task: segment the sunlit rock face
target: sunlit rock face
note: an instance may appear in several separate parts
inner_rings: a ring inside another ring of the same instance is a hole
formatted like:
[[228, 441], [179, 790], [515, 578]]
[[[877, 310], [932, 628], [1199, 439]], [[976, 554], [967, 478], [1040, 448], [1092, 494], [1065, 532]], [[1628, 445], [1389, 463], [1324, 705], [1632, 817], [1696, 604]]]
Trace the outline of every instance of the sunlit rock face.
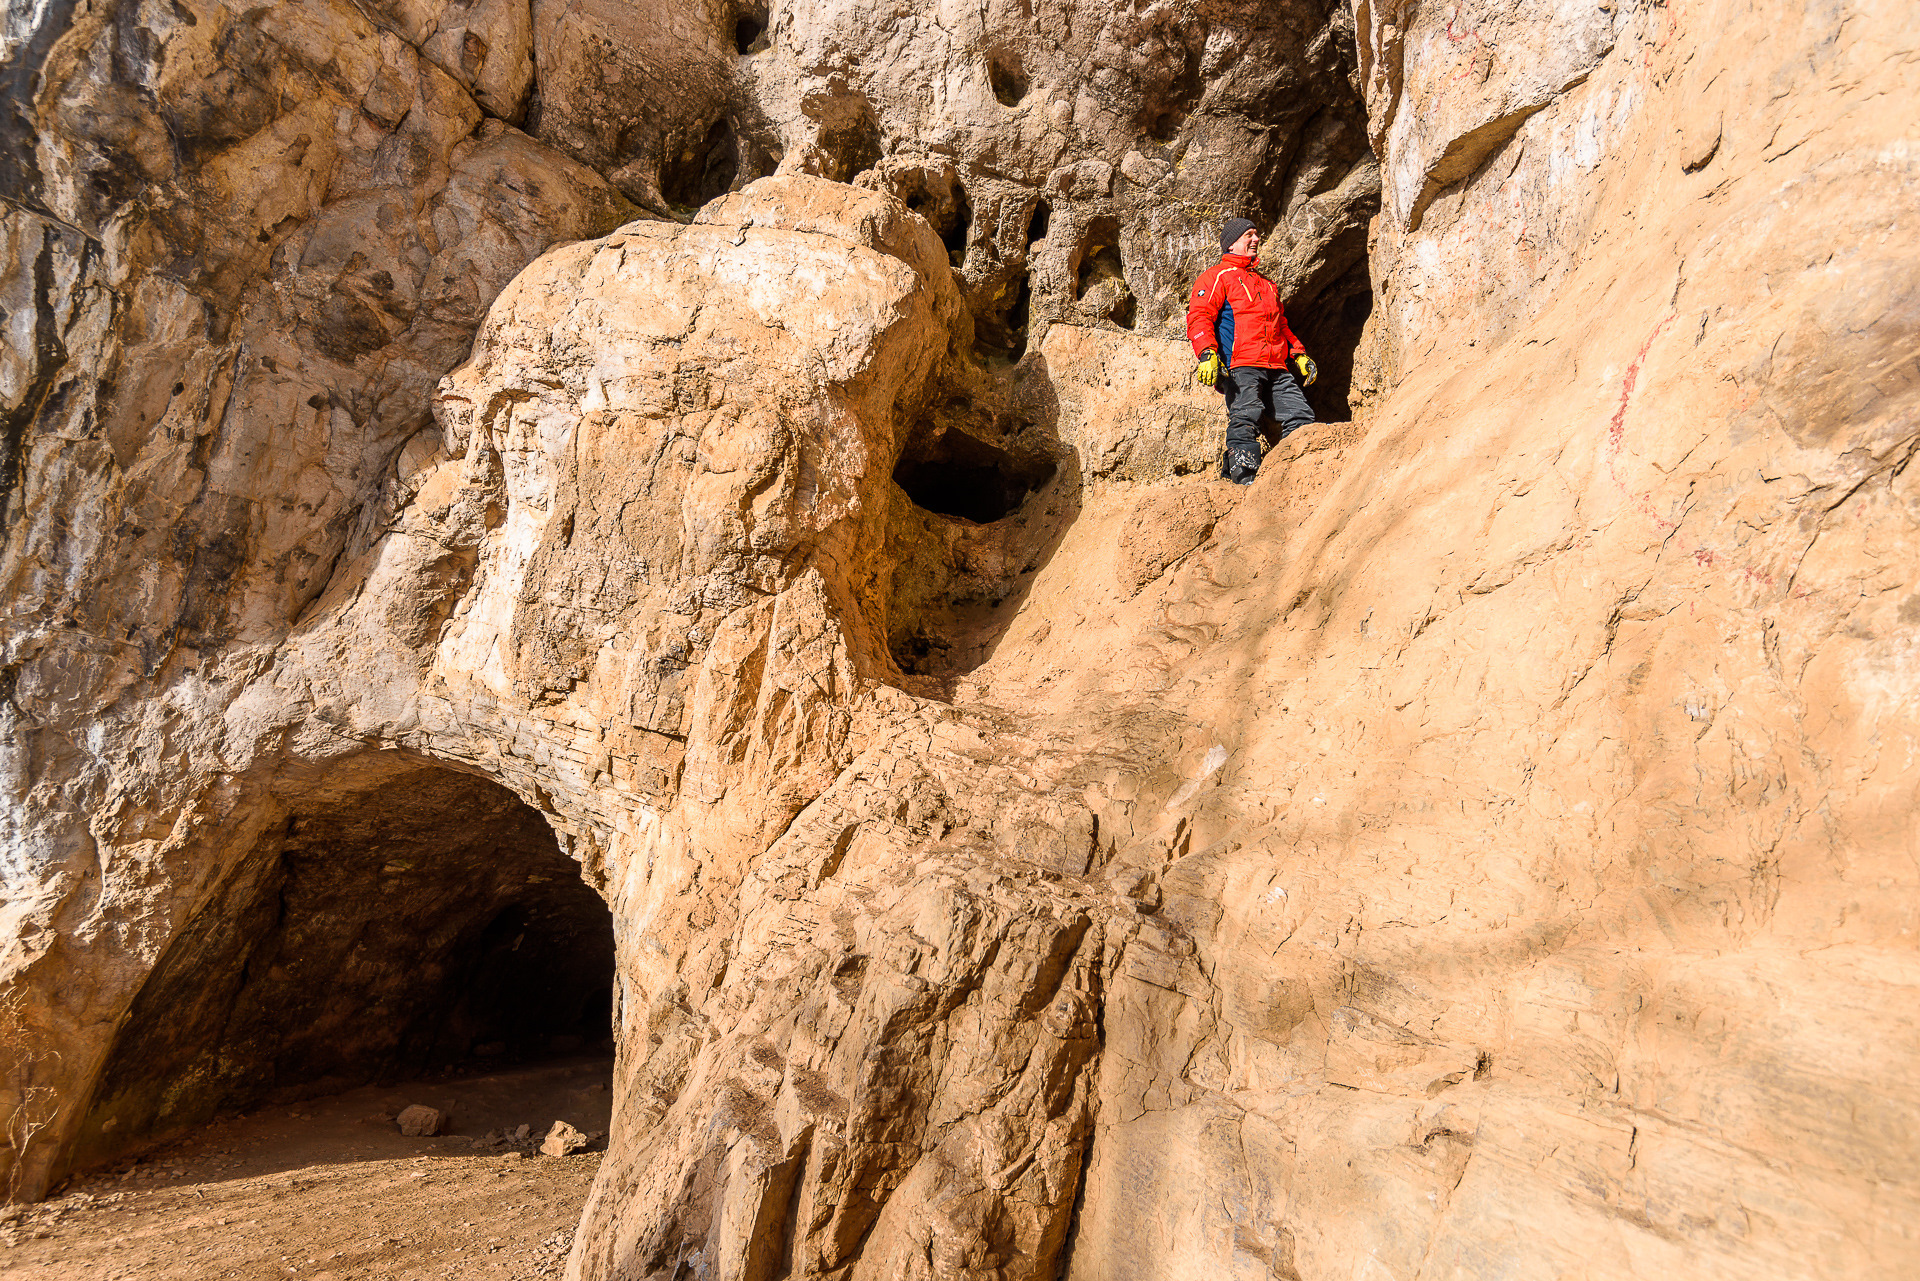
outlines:
[[[496, 922], [544, 918], [545, 982], [607, 1002], [592, 902], [549, 888], [569, 868], [611, 916], [616, 1126], [569, 1265], [574, 1277], [1238, 1278], [1463, 1275], [1905, 1277], [1916, 1264], [1913, 745], [1918, 737], [1914, 159], [1905, 15], [1571, 4], [1552, 11], [1048, 5], [658, 5], [50, 7], [9, 29], [4, 277], [6, 864], [0, 1098], [12, 1195], [248, 1100], [352, 1075], [312, 1035], [328, 1019], [358, 1072], [500, 1035], [447, 974], [497, 950]], [[1225, 212], [1259, 219], [1298, 327], [1328, 371], [1320, 425], [1276, 445], [1250, 489], [1215, 481], [1221, 402], [1192, 383], [1179, 313]]]
[[1241, 213], [1277, 229], [1268, 268], [1285, 281], [1302, 334], [1328, 355], [1323, 413], [1344, 419], [1350, 354], [1369, 307], [1365, 228], [1381, 192], [1361, 101], [1351, 13], [1307, 4], [1079, 5], [1055, 0], [977, 5], [778, 4], [675, 0], [646, 6], [540, 2], [531, 7], [540, 88], [526, 125], [538, 138], [603, 173], [642, 208], [683, 215], [735, 185], [773, 172], [817, 175], [891, 193], [928, 218], [949, 251], [984, 360], [1018, 360], [1053, 321], [1163, 336], [1179, 334], [1187, 283], [1215, 257], [1221, 219]]

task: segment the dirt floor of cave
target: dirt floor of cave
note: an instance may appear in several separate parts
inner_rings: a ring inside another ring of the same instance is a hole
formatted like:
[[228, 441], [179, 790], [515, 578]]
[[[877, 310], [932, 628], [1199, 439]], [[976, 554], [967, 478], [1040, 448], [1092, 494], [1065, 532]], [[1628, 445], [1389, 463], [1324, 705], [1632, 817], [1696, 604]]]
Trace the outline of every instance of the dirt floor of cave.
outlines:
[[[608, 1130], [610, 1059], [583, 1057], [483, 1075], [362, 1089], [222, 1121], [146, 1155], [138, 1164], [76, 1178], [59, 1196], [39, 1205], [10, 1208], [0, 1226], [0, 1276], [44, 1281], [115, 1281], [120, 1278], [303, 1278], [307, 1281], [425, 1281], [442, 1278], [501, 1280], [559, 1276], [600, 1155], [597, 1151], [554, 1159], [474, 1147], [485, 1133], [529, 1124], [536, 1138], [560, 1118], [591, 1134]], [[452, 1108], [453, 1133], [430, 1139], [401, 1137], [390, 1117], [400, 1107], [416, 1102]]]

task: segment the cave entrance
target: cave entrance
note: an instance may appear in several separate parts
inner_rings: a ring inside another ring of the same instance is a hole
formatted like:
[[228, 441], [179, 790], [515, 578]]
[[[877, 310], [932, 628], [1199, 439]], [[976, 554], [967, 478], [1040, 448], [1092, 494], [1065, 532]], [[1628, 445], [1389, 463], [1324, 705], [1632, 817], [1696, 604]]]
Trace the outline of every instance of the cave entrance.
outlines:
[[725, 118], [713, 122], [698, 138], [690, 137], [677, 146], [671, 145], [659, 176], [659, 188], [666, 201], [677, 210], [689, 211], [697, 209], [730, 191], [741, 169], [742, 151], [731, 124]]
[[1288, 305], [1289, 322], [1309, 352], [1314, 353], [1320, 374], [1314, 385], [1303, 389], [1318, 422], [1342, 422], [1351, 420], [1355, 356], [1374, 303], [1368, 264], [1364, 257], [1309, 298]]
[[912, 167], [898, 171], [892, 177], [892, 193], [929, 222], [947, 250], [951, 266], [957, 271], [963, 266], [972, 229], [973, 209], [964, 184], [950, 164], [941, 168]]
[[955, 428], [917, 436], [902, 454], [892, 478], [916, 505], [931, 512], [984, 524], [995, 522], [1017, 511], [1032, 493], [1052, 479], [1057, 467], [1051, 458], [1036, 454], [1023, 457]]
[[537, 812], [495, 782], [436, 766], [391, 767], [374, 786], [326, 788], [324, 799], [305, 802], [248, 856], [174, 941], [139, 994], [117, 1039], [76, 1148], [74, 1165], [95, 1164], [232, 1111], [430, 1074], [610, 1050], [614, 947], [611, 914]]

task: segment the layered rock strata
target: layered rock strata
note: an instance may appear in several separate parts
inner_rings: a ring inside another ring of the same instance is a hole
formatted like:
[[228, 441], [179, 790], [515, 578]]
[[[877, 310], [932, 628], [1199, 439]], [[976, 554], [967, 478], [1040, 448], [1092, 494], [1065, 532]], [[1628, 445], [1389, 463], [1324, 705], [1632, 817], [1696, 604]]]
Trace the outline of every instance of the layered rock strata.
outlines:
[[[529, 22], [539, 100], [436, 47], [515, 45], [518, 17], [392, 18], [360, 75], [353, 128], [399, 83], [416, 104], [357, 156], [413, 194], [463, 147], [505, 146], [579, 195], [568, 236], [503, 287], [456, 372], [463, 338], [415, 319], [343, 361], [301, 254], [169, 273], [57, 208], [45, 177], [14, 217], [16, 482], [7, 512], [13, 855], [8, 868], [7, 1154], [14, 1191], [36, 1192], [103, 1129], [137, 997], [299, 829], [424, 766], [497, 780], [535, 809], [613, 912], [616, 1129], [569, 1266], [576, 1277], [738, 1277], [1905, 1276], [1915, 1266], [1914, 773], [1920, 500], [1913, 491], [1915, 278], [1912, 41], [1898, 12], [1605, 5], [1532, 15], [1372, 4], [1352, 11], [1382, 209], [1372, 228], [1375, 309], [1357, 362], [1370, 413], [1283, 444], [1248, 491], [1208, 481], [1219, 402], [1189, 386], [1168, 285], [1151, 276], [1160, 321], [1055, 311], [1015, 365], [990, 349], [979, 242], [949, 243], [962, 200], [897, 140], [953, 130], [960, 195], [1024, 124], [971, 122], [967, 92], [1025, 103], [1055, 70], [994, 51], [1004, 16], [767, 12]], [[738, 117], [690, 155], [663, 111], [641, 143], [595, 133], [681, 49]], [[1061, 129], [1074, 174], [1149, 158], [1093, 57]], [[1097, 28], [1150, 69], [1202, 16], [1160, 5]], [[123, 407], [198, 359], [213, 398], [153, 429]], [[363, 380], [347, 422], [304, 423], [286, 367]], [[951, 59], [952, 41], [984, 58], [922, 100], [866, 71]], [[436, 152], [431, 101], [491, 103], [553, 147], [492, 119]], [[1271, 65], [1211, 62], [1216, 16], [1195, 63], [1204, 105]], [[157, 1134], [217, 1098], [185, 1088], [118, 1121]], [[727, 156], [757, 147], [791, 172], [724, 195]], [[689, 190], [706, 203], [690, 225], [613, 221]], [[632, 32], [637, 71], [578, 52], [606, 24]], [[129, 372], [85, 387], [66, 368], [125, 345]], [[1155, 187], [1121, 188], [1087, 217], [1148, 217]], [[1049, 10], [1065, 58], [1107, 47]], [[824, 69], [820, 86], [780, 78], [795, 49]], [[252, 282], [221, 329], [218, 309], [216, 279]], [[1211, 125], [1199, 109], [1173, 126], [1191, 149]], [[87, 171], [42, 147], [41, 175]], [[338, 274], [325, 298], [373, 299]]]

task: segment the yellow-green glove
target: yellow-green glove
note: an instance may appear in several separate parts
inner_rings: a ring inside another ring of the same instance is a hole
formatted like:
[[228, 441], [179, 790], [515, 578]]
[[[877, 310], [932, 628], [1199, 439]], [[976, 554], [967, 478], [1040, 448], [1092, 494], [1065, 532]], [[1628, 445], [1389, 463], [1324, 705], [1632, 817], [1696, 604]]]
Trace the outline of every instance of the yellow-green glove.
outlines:
[[1317, 378], [1317, 366], [1312, 359], [1303, 352], [1295, 355], [1288, 362], [1292, 369], [1303, 385], [1312, 385]]
[[1200, 384], [1207, 387], [1214, 387], [1224, 368], [1217, 349], [1210, 349], [1204, 358], [1200, 361], [1196, 371], [1196, 377]]

